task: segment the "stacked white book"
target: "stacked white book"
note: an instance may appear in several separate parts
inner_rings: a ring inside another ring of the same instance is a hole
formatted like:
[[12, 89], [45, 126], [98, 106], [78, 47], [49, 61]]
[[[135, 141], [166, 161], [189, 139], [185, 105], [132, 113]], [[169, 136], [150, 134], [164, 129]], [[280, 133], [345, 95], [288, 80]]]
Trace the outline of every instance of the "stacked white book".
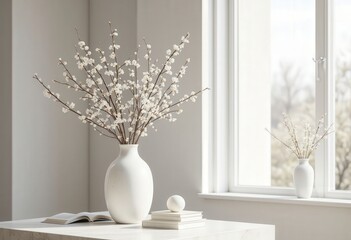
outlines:
[[205, 219], [203, 219], [202, 211], [185, 211], [185, 210], [178, 212], [173, 212], [169, 210], [165, 210], [161, 211], [156, 211], [151, 213], [151, 220], [145, 220], [141, 223], [144, 228], [151, 228], [174, 229], [187, 229], [192, 228], [201, 227], [205, 225]]

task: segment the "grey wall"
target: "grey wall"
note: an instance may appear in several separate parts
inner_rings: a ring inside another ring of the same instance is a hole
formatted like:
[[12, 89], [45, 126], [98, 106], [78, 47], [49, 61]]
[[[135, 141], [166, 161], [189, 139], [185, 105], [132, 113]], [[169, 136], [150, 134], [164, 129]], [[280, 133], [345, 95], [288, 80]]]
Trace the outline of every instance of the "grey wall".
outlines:
[[[201, 6], [198, 1], [176, 1], [137, 1], [113, 1], [104, 1], [108, 4], [97, 4], [98, 1], [91, 1], [91, 24], [90, 39], [94, 48], [102, 44], [109, 44], [106, 34], [107, 29], [106, 22], [111, 19], [115, 18], [121, 42], [121, 57], [129, 57], [135, 50], [137, 41], [143, 45], [142, 38], [144, 37], [153, 47], [152, 53], [162, 61], [167, 50], [180, 40], [187, 32], [191, 32], [191, 42], [189, 46], [179, 58], [175, 66], [182, 64], [189, 56], [192, 60], [190, 65], [191, 69], [184, 80], [181, 91], [184, 93], [201, 88], [201, 56], [196, 55], [201, 52]], [[175, 192], [184, 195], [187, 190], [173, 180], [186, 176], [185, 181], [195, 180], [195, 186], [200, 186], [200, 179], [194, 179], [191, 175], [196, 166], [196, 161], [187, 161], [186, 167], [178, 163], [182, 159], [200, 159], [196, 154], [201, 152], [201, 126], [194, 128], [196, 121], [201, 122], [201, 102], [183, 107], [185, 113], [173, 125], [167, 122], [161, 122], [158, 126], [159, 131], [155, 134], [152, 130], [146, 139], [142, 139], [139, 149], [141, 155], [150, 165], [154, 173], [155, 193], [153, 209], [164, 208], [165, 201], [169, 195]], [[103, 192], [104, 177], [108, 166], [117, 155], [118, 147], [114, 141], [100, 137], [93, 132], [90, 136], [90, 210], [97, 210], [106, 209]], [[183, 144], [185, 139], [188, 141], [193, 140], [192, 144]], [[190, 28], [187, 22], [190, 18], [193, 22]], [[176, 156], [178, 161], [171, 161], [172, 156]], [[200, 18], [193, 18], [193, 14], [197, 14]], [[198, 192], [197, 188], [193, 188], [193, 193]], [[188, 176], [184, 174], [184, 170], [189, 172]], [[188, 10], [184, 11], [184, 5]], [[193, 71], [195, 67], [198, 71]], [[168, 182], [168, 178], [173, 179]]]
[[[309, 240], [313, 239], [324, 240], [342, 240], [351, 239], [351, 234], [348, 228], [351, 214], [351, 208], [340, 208], [279, 204], [216, 200], [203, 200], [196, 195], [201, 191], [201, 105], [199, 102], [195, 104], [187, 106], [179, 121], [172, 125], [162, 125], [157, 134], [151, 136], [142, 143], [142, 157], [149, 162], [154, 175], [155, 183], [155, 196], [153, 209], [164, 209], [167, 197], [177, 192], [185, 197], [188, 209], [202, 209], [207, 218], [272, 224], [276, 225], [276, 240]], [[189, 48], [183, 53], [193, 58], [183, 88], [189, 90], [201, 88], [201, 0], [188, 1], [184, 0], [150, 0], [146, 1], [140, 0], [138, 4], [138, 36], [147, 36], [158, 49], [164, 49], [170, 41], [174, 40], [185, 31], [192, 33]]]
[[12, 190], [11, 186], [12, 180], [12, 161], [12, 153], [11, 149], [12, 145], [12, 138], [11, 129], [12, 123], [11, 106], [12, 102], [11, 85], [12, 74], [11, 70], [12, 64], [12, 51], [11, 53], [12, 45], [12, 7], [11, 0], [2, 0], [0, 3], [0, 61], [0, 120], [0, 128], [0, 221], [6, 220], [11, 218], [12, 214], [11, 208], [12, 204]]
[[[188, 209], [201, 209], [208, 218], [272, 224], [276, 225], [276, 240], [309, 240], [313, 239], [324, 240], [342, 240], [351, 239], [351, 234], [348, 227], [351, 214], [351, 208], [341, 208], [280, 204], [219, 200], [208, 200], [200, 199], [197, 195], [201, 190], [201, 102], [184, 106], [184, 114], [178, 117], [179, 121], [172, 123], [160, 123], [156, 134], [152, 133], [140, 142], [140, 154], [149, 164], [153, 172], [155, 187], [154, 199], [152, 209], [166, 209], [165, 203], [168, 197], [173, 194], [179, 194], [185, 197]], [[139, 0], [137, 6], [137, 30], [138, 40], [145, 36], [153, 46], [153, 54], [158, 55], [163, 59], [164, 51], [176, 41], [183, 34], [188, 31], [191, 33], [190, 44], [182, 54], [192, 59], [188, 72], [182, 86], [184, 91], [196, 90], [201, 88], [201, 0], [147, 0], [149, 1]], [[103, 199], [99, 196], [91, 195], [92, 209], [100, 209], [105, 207]], [[90, 173], [94, 173], [94, 181], [103, 181], [105, 169], [97, 168], [92, 168]], [[100, 153], [111, 146], [98, 145], [94, 150]], [[110, 151], [106, 158], [111, 158]], [[102, 153], [99, 159], [104, 158]], [[125, 20], [123, 24], [129, 24]], [[114, 2], [116, 8], [118, 3]], [[125, 37], [121, 33], [121, 38]]]
[[[13, 34], [13, 111], [13, 190], [14, 218], [31, 217], [48, 214], [55, 211], [76, 211], [87, 208], [89, 191], [90, 210], [102, 210], [106, 208], [103, 195], [103, 181], [108, 164], [117, 156], [118, 148], [116, 143], [90, 133], [90, 142], [88, 143], [87, 129], [72, 117], [62, 115], [56, 106], [42, 97], [40, 88], [33, 83], [30, 77], [34, 72], [40, 72], [45, 79], [49, 79], [62, 73], [53, 67], [58, 56], [71, 57], [74, 38], [72, 31], [73, 24], [81, 29], [87, 29], [89, 7], [86, 1], [76, 1], [14, 0], [13, 25], [17, 32]], [[188, 209], [202, 209], [206, 218], [276, 224], [277, 240], [344, 239], [351, 239], [348, 228], [351, 212], [350, 208], [340, 208], [216, 200], [204, 200], [197, 196], [201, 189], [201, 102], [184, 106], [184, 112], [175, 123], [158, 123], [159, 131], [140, 141], [140, 154], [149, 164], [153, 172], [155, 185], [155, 192], [152, 210], [164, 209], [167, 197], [173, 194], [179, 194], [185, 197]], [[105, 45], [108, 28], [106, 24], [109, 19], [119, 28], [122, 48], [120, 57], [126, 57], [133, 51], [137, 41], [144, 35], [153, 46], [153, 53], [163, 59], [164, 51], [177, 41], [180, 36], [189, 31], [191, 35], [190, 43], [179, 59], [190, 57], [192, 60], [182, 88], [183, 93], [201, 88], [201, 0], [141, 0], [105, 1], [90, 0], [90, 39], [93, 46]], [[2, 169], [3, 164], [10, 163], [2, 157], [0, 170], [8, 174], [0, 177], [9, 179], [8, 173]], [[1, 194], [12, 189], [3, 188], [0, 182]], [[90, 170], [87, 164], [89, 144]], [[82, 34], [86, 39], [89, 35], [83, 30]], [[9, 86], [1, 80], [1, 92], [3, 86]], [[2, 136], [2, 147], [7, 149], [4, 141]], [[88, 171], [90, 176], [88, 189]], [[1, 114], [1, 120], [6, 119]]]
[[[0, 100], [1, 120], [0, 131], [1, 135], [0, 156], [0, 220], [19, 219], [46, 216], [59, 212], [68, 211], [76, 212], [88, 210], [90, 201], [95, 207], [94, 197], [89, 198], [89, 193], [103, 203], [99, 209], [105, 209], [103, 193], [103, 178], [96, 177], [97, 171], [102, 177], [108, 165], [117, 155], [118, 143], [107, 140], [89, 131], [88, 127], [81, 124], [73, 115], [61, 113], [61, 107], [42, 96], [42, 89], [31, 77], [36, 71], [47, 83], [54, 79], [62, 79], [62, 71], [57, 65], [57, 59], [62, 56], [75, 70], [74, 45], [77, 41], [74, 27], [78, 27], [81, 38], [95, 46], [107, 48], [109, 32], [108, 21], [111, 20], [118, 28], [123, 38], [120, 43], [123, 47], [120, 51], [120, 57], [127, 58], [136, 48], [137, 15], [136, 1], [58, 0], [5, 0], [0, 2], [1, 57], [0, 74]], [[71, 98], [74, 94], [61, 87], [56, 87], [63, 97]], [[89, 171], [89, 155], [91, 155], [91, 167], [95, 171]], [[84, 75], [77, 73], [78, 77]]]
[[[147, 138], [142, 139], [140, 148], [141, 156], [149, 163], [154, 175], [155, 189], [155, 196], [153, 205], [153, 209], [161, 209], [166, 208], [165, 204], [168, 197], [176, 193], [185, 196], [187, 200], [187, 207], [195, 209], [199, 209], [198, 202], [200, 201], [196, 195], [201, 189], [201, 101], [194, 103], [188, 103], [183, 106], [184, 112], [177, 117], [177, 121], [171, 124], [167, 121], [158, 123], [158, 132], [150, 134]], [[176, 65], [172, 68], [176, 69], [184, 62], [186, 58], [190, 58], [189, 69], [181, 83], [180, 95], [201, 89], [201, 0], [195, 0], [191, 1], [183, 0], [174, 0], [166, 1], [158, 0], [144, 1], [140, 0], [138, 3], [138, 40], [145, 36], [153, 47], [153, 54], [163, 60], [166, 50], [170, 48], [181, 39], [180, 38], [188, 32], [190, 33], [190, 43], [186, 45], [184, 50], [176, 60]]]
[[[113, 0], [90, 0], [90, 42], [93, 49], [97, 47], [108, 50], [108, 46], [110, 45], [109, 28], [108, 22], [110, 21], [119, 32], [118, 43], [121, 47], [118, 52], [118, 57], [124, 60], [132, 56], [136, 48], [137, 13], [136, 0], [121, 0], [117, 1]], [[90, 209], [96, 211], [106, 209], [104, 198], [104, 177], [108, 166], [117, 156], [119, 150], [119, 146], [117, 141], [100, 136], [91, 130], [90, 135], [89, 154], [90, 152], [90, 177], [89, 181], [90, 191]]]
[[[79, 28], [82, 38], [88, 39], [88, 13], [89, 9], [88, 0], [31, 0], [12, 0], [13, 12], [12, 81], [12, 154], [12, 190], [12, 203], [13, 219], [27, 218], [45, 216], [59, 212], [79, 211], [88, 210], [88, 127], [80, 123], [77, 118], [70, 114], [64, 115], [58, 105], [47, 99], [42, 95], [43, 89], [32, 79], [33, 73], [38, 72], [43, 79], [50, 83], [53, 78], [62, 80], [62, 72], [57, 63], [59, 56], [67, 60], [75, 69], [74, 50], [74, 45], [76, 41], [75, 27]], [[76, 95], [69, 92], [64, 88], [57, 88], [63, 98]], [[84, 76], [78, 73], [77, 77]]]

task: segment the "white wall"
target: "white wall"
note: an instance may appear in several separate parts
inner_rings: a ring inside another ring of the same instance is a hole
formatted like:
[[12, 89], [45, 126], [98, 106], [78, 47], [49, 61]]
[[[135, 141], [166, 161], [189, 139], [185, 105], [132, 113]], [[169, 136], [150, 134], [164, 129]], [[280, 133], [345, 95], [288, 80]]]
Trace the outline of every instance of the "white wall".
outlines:
[[11, 186], [12, 180], [11, 162], [12, 158], [12, 150], [11, 152], [12, 140], [11, 127], [12, 123], [11, 106], [12, 102], [11, 85], [11, 78], [12, 54], [11, 50], [12, 42], [12, 9], [11, 0], [2, 0], [0, 3], [0, 50], [0, 113], [0, 189], [0, 221], [11, 219], [12, 211], [11, 212], [12, 198], [12, 190]]
[[[12, 203], [13, 219], [38, 217], [65, 211], [82, 211], [88, 209], [88, 128], [82, 124], [77, 118], [69, 114], [63, 115], [59, 106], [45, 98], [42, 93], [42, 87], [32, 79], [33, 73], [38, 72], [43, 79], [49, 82], [54, 78], [62, 80], [62, 70], [56, 65], [60, 56], [74, 66], [74, 45], [76, 41], [75, 27], [79, 28], [82, 38], [88, 39], [88, 0], [50, 0], [12, 0], [13, 20], [12, 30], [13, 34], [12, 58], [12, 137], [12, 158], [12, 191]], [[65, 96], [76, 95], [67, 92], [66, 88], [56, 88]]]

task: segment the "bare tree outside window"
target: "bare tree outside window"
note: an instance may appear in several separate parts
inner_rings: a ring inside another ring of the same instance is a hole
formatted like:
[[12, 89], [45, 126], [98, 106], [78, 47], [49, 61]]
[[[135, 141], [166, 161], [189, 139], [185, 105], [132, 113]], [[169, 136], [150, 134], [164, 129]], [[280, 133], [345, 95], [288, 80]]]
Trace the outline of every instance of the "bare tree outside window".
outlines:
[[336, 60], [335, 73], [335, 111], [336, 133], [335, 137], [336, 141], [335, 150], [336, 165], [335, 188], [338, 190], [351, 190], [351, 49], [350, 51], [340, 54], [338, 59]]
[[[339, 58], [335, 67], [335, 123], [336, 127], [335, 138], [335, 160], [336, 162], [335, 189], [340, 190], [351, 190], [351, 49], [349, 54], [344, 53]], [[279, 122], [281, 118], [281, 113], [285, 112], [291, 116], [297, 121], [307, 120], [311, 122], [315, 121], [314, 112], [314, 101], [311, 87], [305, 86], [298, 81], [301, 79], [301, 70], [294, 68], [293, 63], [280, 64], [280, 74], [276, 77], [272, 91], [272, 133], [284, 139], [284, 128]], [[284, 148], [276, 141], [272, 141], [271, 151], [272, 155], [272, 186], [293, 186], [293, 180], [292, 175], [294, 167], [298, 164], [295, 156]], [[314, 155], [311, 161], [312, 167], [314, 164]]]
[[[292, 63], [281, 63], [279, 65], [279, 69], [272, 84], [272, 104], [271, 108], [272, 116], [271, 129], [272, 133], [282, 139], [286, 139], [286, 132], [283, 125], [281, 123], [283, 112], [293, 118], [293, 121], [300, 122], [306, 121], [310, 122], [314, 122], [315, 101], [312, 87], [303, 83], [302, 81], [304, 73], [302, 72], [301, 68], [297, 67]], [[272, 140], [271, 153], [272, 169], [271, 167], [272, 186], [288, 187], [292, 187], [293, 183], [293, 171], [298, 162], [295, 155], [287, 150], [277, 141]], [[312, 155], [310, 162], [313, 167], [314, 165], [314, 156]]]

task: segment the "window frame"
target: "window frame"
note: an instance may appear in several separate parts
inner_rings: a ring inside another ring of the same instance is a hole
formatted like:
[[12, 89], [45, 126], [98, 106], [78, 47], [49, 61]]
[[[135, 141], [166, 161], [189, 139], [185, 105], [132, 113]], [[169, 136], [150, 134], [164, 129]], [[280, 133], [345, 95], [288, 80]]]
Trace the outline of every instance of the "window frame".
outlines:
[[[238, 186], [238, 133], [238, 115], [235, 111], [238, 105], [237, 94], [238, 79], [237, 72], [237, 41], [235, 37], [237, 28], [237, 0], [202, 0], [202, 81], [203, 87], [209, 87], [210, 91], [202, 97], [202, 159], [202, 193], [242, 193], [265, 194], [291, 196], [295, 195], [295, 190], [291, 188], [278, 187]], [[315, 0], [316, 14], [316, 58], [325, 57], [327, 61], [316, 69], [319, 80], [315, 80], [316, 98], [316, 117], [327, 113], [326, 124], [335, 123], [334, 102], [334, 85], [332, 71], [327, 60], [332, 56], [332, 47], [331, 29], [332, 0]], [[335, 190], [335, 138], [333, 133], [329, 138], [320, 145], [316, 152], [315, 177], [315, 186], [312, 197], [327, 198], [336, 198], [351, 199], [351, 191]]]

